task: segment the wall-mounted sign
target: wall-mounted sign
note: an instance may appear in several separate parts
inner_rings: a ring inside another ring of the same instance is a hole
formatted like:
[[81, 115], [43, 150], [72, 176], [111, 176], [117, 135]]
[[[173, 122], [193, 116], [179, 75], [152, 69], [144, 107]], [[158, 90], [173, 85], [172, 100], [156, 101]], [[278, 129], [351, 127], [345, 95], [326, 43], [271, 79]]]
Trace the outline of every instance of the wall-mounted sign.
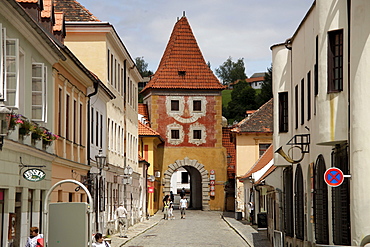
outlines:
[[43, 180], [45, 177], [46, 173], [43, 171], [42, 170], [33, 168], [34, 169], [30, 169], [26, 170], [23, 174], [23, 177], [27, 180], [33, 182], [37, 182]]
[[148, 187], [148, 193], [154, 193], [154, 187]]
[[216, 176], [215, 178], [215, 175], [210, 175], [210, 180], [215, 180]]

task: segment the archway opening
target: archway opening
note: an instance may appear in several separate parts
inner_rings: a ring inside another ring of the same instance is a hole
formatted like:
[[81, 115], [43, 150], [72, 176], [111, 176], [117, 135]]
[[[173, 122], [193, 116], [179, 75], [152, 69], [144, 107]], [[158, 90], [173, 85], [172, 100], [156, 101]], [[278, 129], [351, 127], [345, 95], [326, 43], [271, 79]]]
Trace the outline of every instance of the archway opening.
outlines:
[[179, 204], [179, 200], [181, 199], [181, 195], [185, 192], [185, 196], [188, 201], [188, 205], [189, 209], [193, 209], [200, 210], [202, 209], [202, 178], [198, 170], [193, 167], [189, 166], [183, 166], [175, 171], [172, 175], [171, 180], [170, 190], [174, 193], [174, 204], [176, 209]]

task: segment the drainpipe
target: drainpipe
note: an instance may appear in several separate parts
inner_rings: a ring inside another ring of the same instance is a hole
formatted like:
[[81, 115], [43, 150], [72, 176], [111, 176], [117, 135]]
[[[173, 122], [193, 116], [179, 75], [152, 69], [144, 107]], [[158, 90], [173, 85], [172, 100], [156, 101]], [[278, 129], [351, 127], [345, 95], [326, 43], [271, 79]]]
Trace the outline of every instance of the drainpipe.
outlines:
[[[90, 128], [91, 130], [90, 111], [90, 103], [91, 97], [97, 94], [98, 92], [99, 82], [97, 81], [95, 82], [94, 83], [94, 92], [90, 93], [87, 97], [88, 97], [87, 116], [87, 145], [86, 143], [87, 149], [87, 163], [90, 168], [91, 166], [90, 156], [91, 150], [90, 145], [91, 141]], [[98, 206], [97, 208], [98, 202], [98, 189], [96, 189], [95, 194], [95, 199], [94, 197], [95, 205], [95, 217], [96, 231], [98, 231]], [[90, 182], [90, 170], [88, 173], [88, 178]], [[89, 185], [89, 189], [91, 192], [91, 185]], [[98, 180], [96, 180], [96, 184], [98, 185]]]

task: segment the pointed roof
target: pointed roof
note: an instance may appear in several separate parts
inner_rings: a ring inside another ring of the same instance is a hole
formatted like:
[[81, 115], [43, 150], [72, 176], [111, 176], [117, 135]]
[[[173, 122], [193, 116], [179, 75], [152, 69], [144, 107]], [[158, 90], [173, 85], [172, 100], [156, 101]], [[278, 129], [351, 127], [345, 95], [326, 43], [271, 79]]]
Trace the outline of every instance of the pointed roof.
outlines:
[[149, 89], [208, 89], [221, 90], [225, 88], [219, 81], [205, 62], [201, 51], [193, 34], [192, 30], [186, 17], [184, 16], [176, 22], [172, 33], [157, 70], [155, 74], [142, 91], [143, 92]]
[[233, 132], [239, 133], [246, 132], [255, 132], [272, 133], [273, 131], [273, 99], [271, 99], [263, 105], [256, 111], [252, 114], [238, 123], [236, 127], [231, 131]]
[[138, 132], [139, 136], [160, 136], [160, 134], [148, 126], [144, 124], [140, 121], [138, 121], [139, 125], [138, 128]]
[[72, 22], [100, 22], [100, 20], [96, 17], [87, 9], [78, 2], [74, 0], [54, 0], [54, 3], [55, 11], [60, 12], [64, 12], [65, 21]]

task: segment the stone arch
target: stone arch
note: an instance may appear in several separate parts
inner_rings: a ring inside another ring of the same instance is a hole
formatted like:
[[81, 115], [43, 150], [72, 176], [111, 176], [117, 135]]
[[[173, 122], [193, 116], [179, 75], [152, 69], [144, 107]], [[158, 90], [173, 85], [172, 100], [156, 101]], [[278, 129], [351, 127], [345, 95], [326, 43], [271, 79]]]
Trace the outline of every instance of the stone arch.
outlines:
[[169, 165], [167, 170], [164, 173], [163, 183], [164, 185], [163, 191], [165, 195], [170, 194], [171, 177], [176, 170], [182, 167], [191, 167], [197, 170], [199, 173], [201, 177], [202, 199], [202, 210], [210, 210], [209, 201], [210, 201], [209, 188], [209, 177], [208, 172], [204, 167], [204, 165], [200, 163], [196, 160], [192, 160], [187, 157], [186, 157], [182, 160], [177, 160], [172, 164]]

